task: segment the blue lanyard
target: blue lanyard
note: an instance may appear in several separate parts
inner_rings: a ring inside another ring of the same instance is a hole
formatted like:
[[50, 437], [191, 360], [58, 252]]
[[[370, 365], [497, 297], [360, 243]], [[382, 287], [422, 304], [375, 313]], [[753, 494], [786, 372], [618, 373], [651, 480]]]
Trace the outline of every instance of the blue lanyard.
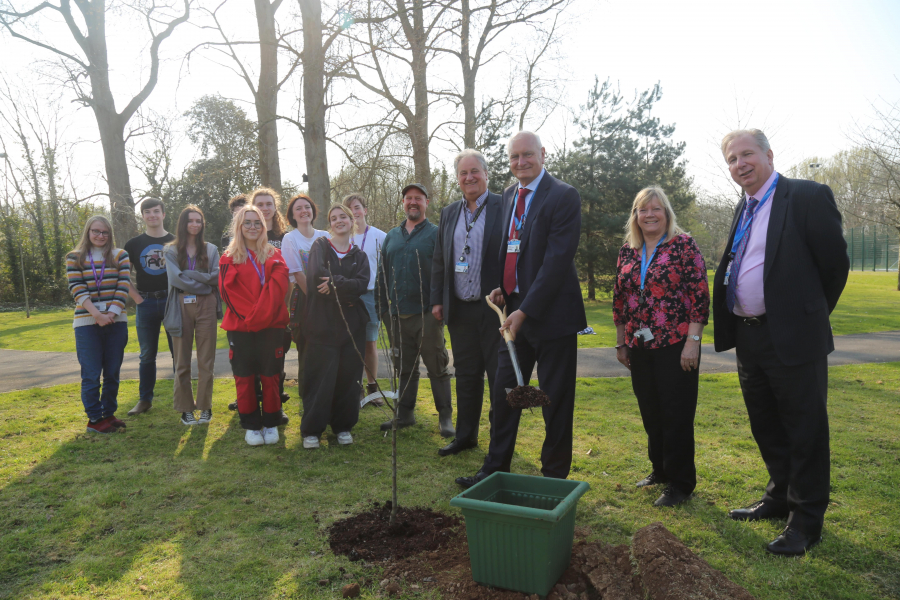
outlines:
[[251, 264], [256, 271], [259, 277], [261, 285], [264, 285], [265, 279], [264, 268], [261, 270], [254, 258], [251, 252], [248, 249], [248, 258]]
[[194, 257], [188, 256], [187, 258], [187, 262], [188, 270], [196, 270], [196, 256]]
[[642, 251], [642, 258], [640, 272], [640, 287], [642, 291], [645, 285], [645, 281], [649, 266], [655, 256], [658, 246], [667, 238], [664, 235], [655, 245], [649, 260], [647, 259], [646, 248], [646, 242], [643, 246]]
[[[525, 210], [522, 215], [520, 219], [515, 217], [515, 206], [513, 212], [513, 220], [518, 240], [518, 233], [523, 227], [525, 223], [528, 212], [536, 190], [529, 190], [530, 194], [526, 201]], [[528, 189], [526, 188], [520, 188], [523, 189]]]
[[[732, 246], [732, 252], [734, 251], [749, 228], [755, 215], [759, 212], [767, 200], [771, 197], [774, 192], [780, 175], [776, 174], [774, 181], [766, 192], [753, 213], [745, 223], [740, 223], [735, 235]], [[746, 214], [746, 203], [745, 205], [741, 221], [743, 221]]]
[[101, 268], [99, 278], [98, 277], [94, 262], [92, 256], [90, 256], [90, 261], [97, 291], [99, 296], [101, 288], [101, 284], [105, 274], [105, 258], [101, 264]]

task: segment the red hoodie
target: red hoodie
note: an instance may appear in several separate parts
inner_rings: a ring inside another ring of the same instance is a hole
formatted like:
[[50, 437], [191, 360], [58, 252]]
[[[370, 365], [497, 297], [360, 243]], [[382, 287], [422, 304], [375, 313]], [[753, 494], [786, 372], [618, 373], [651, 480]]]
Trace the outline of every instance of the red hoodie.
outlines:
[[278, 249], [264, 264], [265, 283], [261, 286], [258, 272], [249, 259], [241, 264], [235, 264], [232, 257], [228, 255], [222, 256], [219, 263], [219, 288], [221, 296], [227, 307], [221, 326], [225, 331], [255, 332], [270, 328], [284, 329], [290, 321], [284, 300], [288, 286], [288, 269]]

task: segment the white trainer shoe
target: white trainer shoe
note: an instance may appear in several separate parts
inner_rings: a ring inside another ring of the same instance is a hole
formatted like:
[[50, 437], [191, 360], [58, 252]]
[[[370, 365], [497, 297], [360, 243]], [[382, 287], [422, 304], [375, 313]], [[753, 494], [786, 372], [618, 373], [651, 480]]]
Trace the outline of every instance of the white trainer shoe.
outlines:
[[279, 435], [276, 427], [267, 428], [269, 427], [263, 427], [262, 434], [264, 439], [264, 443], [268, 445], [277, 443], [279, 440]]
[[320, 447], [320, 443], [318, 438], [314, 436], [308, 436], [303, 438], [303, 448], [308, 449], [315, 449]]
[[353, 439], [350, 432], [341, 432], [337, 434], [337, 440], [340, 445], [348, 445], [353, 443]]
[[247, 445], [256, 446], [263, 445], [265, 442], [262, 430], [247, 430], [245, 436], [245, 441], [249, 444]]

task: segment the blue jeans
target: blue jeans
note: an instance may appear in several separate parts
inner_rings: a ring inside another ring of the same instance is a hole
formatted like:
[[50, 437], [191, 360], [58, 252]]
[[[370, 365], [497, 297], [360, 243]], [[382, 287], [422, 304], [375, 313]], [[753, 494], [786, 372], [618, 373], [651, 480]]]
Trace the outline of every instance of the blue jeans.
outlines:
[[[81, 397], [88, 418], [95, 422], [115, 414], [117, 407], [117, 396], [120, 378], [120, 371], [128, 338], [127, 322], [117, 322], [103, 327], [97, 325], [83, 326], [74, 328], [77, 355], [81, 368], [82, 383], [81, 388]], [[101, 392], [101, 374], [104, 378]]]
[[[152, 403], [157, 375], [157, 367], [156, 362], [158, 351], [160, 329], [163, 321], [167, 299], [148, 296], [142, 302], [136, 306], [136, 330], [140, 347], [139, 386], [139, 400], [145, 402]], [[172, 350], [172, 343], [171, 336], [166, 332], [170, 353]]]

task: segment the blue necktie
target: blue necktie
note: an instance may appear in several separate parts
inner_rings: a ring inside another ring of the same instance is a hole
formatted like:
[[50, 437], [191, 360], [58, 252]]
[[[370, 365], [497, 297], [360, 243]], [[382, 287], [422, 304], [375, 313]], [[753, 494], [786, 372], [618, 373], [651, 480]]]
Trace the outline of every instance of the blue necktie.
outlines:
[[[731, 266], [729, 277], [729, 284], [726, 289], [726, 304], [729, 311], [734, 312], [736, 290], [742, 259], [751, 234], [752, 224], [751, 220], [745, 232], [738, 245]], [[752, 218], [760, 201], [751, 197], [748, 201], [741, 223], [742, 226]]]

